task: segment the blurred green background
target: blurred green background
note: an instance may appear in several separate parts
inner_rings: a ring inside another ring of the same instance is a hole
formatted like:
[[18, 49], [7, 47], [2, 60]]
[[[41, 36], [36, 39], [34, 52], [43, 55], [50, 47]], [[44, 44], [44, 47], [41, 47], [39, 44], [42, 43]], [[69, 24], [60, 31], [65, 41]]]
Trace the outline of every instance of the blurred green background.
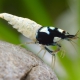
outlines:
[[[73, 34], [74, 34], [78, 31], [80, 24], [80, 0], [0, 0], [0, 13], [6, 12], [7, 13], [8, 13], [22, 17], [26, 17], [35, 21], [40, 24], [44, 26], [55, 26], [59, 28], [61, 28]], [[66, 54], [64, 58], [60, 57], [60, 54], [57, 55], [57, 58], [55, 68], [56, 75], [58, 76], [59, 80], [80, 80], [80, 56], [79, 52], [80, 53], [79, 49], [80, 49], [79, 45], [76, 45], [77, 51], [74, 50], [75, 45], [74, 47], [70, 45], [70, 43], [65, 42], [65, 44], [63, 44], [64, 47], [66, 51]], [[7, 22], [1, 19], [0, 20], [0, 40], [2, 40], [15, 44], [19, 44], [21, 43], [20, 36], [21, 34], [16, 31], [18, 30], [13, 29]], [[77, 43], [80, 44], [80, 43], [79, 39]], [[80, 36], [79, 34], [78, 36]]]

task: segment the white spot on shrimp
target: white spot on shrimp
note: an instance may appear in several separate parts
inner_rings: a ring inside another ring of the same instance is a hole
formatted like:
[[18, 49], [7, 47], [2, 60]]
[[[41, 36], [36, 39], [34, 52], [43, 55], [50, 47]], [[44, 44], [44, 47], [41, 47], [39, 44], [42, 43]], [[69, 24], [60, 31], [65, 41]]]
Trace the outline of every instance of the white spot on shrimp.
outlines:
[[44, 32], [48, 34], [50, 34], [50, 32], [49, 32], [47, 27], [45, 27], [41, 29], [40, 32]]
[[53, 42], [57, 42], [61, 40], [62, 39], [58, 37], [54, 37]]
[[48, 27], [52, 30], [54, 30], [56, 28], [54, 27]]
[[63, 33], [64, 30], [60, 29], [57, 30], [61, 33]]

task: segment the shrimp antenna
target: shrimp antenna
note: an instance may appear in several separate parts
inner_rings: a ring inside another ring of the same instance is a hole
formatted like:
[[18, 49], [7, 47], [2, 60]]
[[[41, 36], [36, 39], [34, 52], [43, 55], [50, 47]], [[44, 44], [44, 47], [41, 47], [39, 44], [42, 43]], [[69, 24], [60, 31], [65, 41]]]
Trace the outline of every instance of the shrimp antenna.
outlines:
[[77, 50], [73, 43], [78, 44], [73, 41], [70, 41], [70, 42], [73, 46], [77, 53]]
[[78, 39], [80, 39], [80, 37], [77, 36]]
[[75, 35], [76, 37], [80, 31], [80, 28]]
[[80, 45], [75, 42], [76, 41], [71, 40], [73, 43], [79, 46], [80, 46]]
[[80, 30], [80, 28], [75, 35], [74, 39], [75, 38], [76, 40], [76, 38], [80, 39], [80, 37], [76, 36], [79, 34]]
[[[70, 40], [73, 42], [72, 40], [75, 39], [80, 39], [80, 37], [78, 37], [78, 35], [80, 31], [80, 28], [74, 36], [73, 34], [73, 36]], [[74, 41], [74, 43], [75, 43], [75, 42]]]

